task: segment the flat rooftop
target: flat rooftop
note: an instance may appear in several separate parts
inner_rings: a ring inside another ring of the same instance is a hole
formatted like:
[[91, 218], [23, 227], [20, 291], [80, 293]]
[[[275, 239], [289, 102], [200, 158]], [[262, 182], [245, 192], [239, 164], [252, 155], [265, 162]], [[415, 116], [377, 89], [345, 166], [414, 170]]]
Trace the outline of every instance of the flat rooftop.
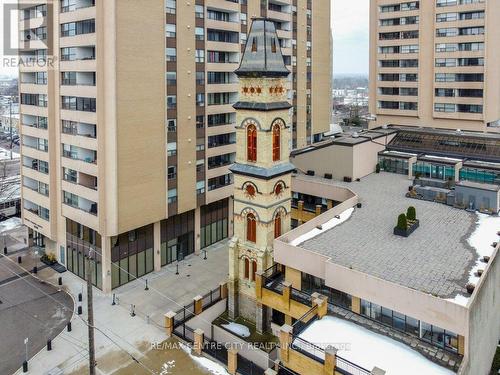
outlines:
[[[453, 298], [459, 294], [467, 296], [465, 286], [469, 279], [469, 274], [478, 259], [477, 251], [468, 244], [467, 240], [475, 230], [478, 218], [476, 214], [441, 204], [413, 199], [405, 197], [411, 183], [406, 176], [388, 173], [370, 174], [358, 182], [349, 183], [333, 182], [334, 184], [348, 187], [360, 197], [362, 208], [355, 208], [350, 218], [344, 222], [298, 245], [300, 247], [331, 257], [331, 262], [363, 272], [382, 279], [443, 298]], [[405, 212], [409, 206], [414, 206], [421, 226], [407, 238], [395, 236], [393, 230], [399, 214]]]

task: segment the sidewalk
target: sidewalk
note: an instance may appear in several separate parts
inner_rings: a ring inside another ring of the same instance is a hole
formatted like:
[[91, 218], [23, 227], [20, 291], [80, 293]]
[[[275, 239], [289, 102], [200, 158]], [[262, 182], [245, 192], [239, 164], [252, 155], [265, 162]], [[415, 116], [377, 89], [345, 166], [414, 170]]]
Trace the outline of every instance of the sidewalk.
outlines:
[[[228, 260], [228, 242], [225, 241], [214, 245], [207, 249], [207, 261], [202, 256], [192, 255], [179, 263], [179, 275], [176, 275], [176, 265], [172, 264], [159, 271], [147, 275], [149, 291], [145, 291], [145, 281], [137, 280], [114, 290], [118, 303], [113, 307], [111, 297], [94, 288], [94, 306], [95, 326], [103, 332], [95, 331], [96, 351], [98, 366], [97, 374], [110, 374], [131, 364], [133, 360], [124, 350], [140, 359], [151, 349], [152, 342], [163, 342], [166, 338], [163, 317], [166, 312], [179, 310], [182, 305], [190, 303], [195, 296], [202, 295], [218, 286], [221, 281], [227, 280]], [[87, 343], [88, 339], [87, 325], [76, 315], [72, 318], [72, 332], [64, 332], [53, 341], [53, 350], [49, 352], [44, 349], [31, 359], [29, 365], [29, 373], [41, 375], [58, 367], [65, 374], [74, 372], [83, 373], [81, 368], [88, 363]], [[78, 301], [77, 294], [83, 292], [83, 313], [80, 317], [87, 321], [86, 300], [86, 290], [84, 281], [69, 272], [62, 274], [64, 288]], [[57, 278], [61, 275], [48, 268], [39, 271], [39, 276], [45, 280], [57, 284]], [[130, 315], [130, 304], [135, 304], [135, 318]], [[22, 374], [21, 368], [15, 374]], [[160, 372], [161, 368], [153, 369]]]

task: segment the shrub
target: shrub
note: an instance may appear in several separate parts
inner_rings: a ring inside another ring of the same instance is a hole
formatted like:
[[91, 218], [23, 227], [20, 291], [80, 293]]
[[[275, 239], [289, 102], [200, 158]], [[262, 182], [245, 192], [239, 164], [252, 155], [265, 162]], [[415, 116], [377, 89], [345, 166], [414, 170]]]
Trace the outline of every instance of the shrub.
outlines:
[[376, 166], [376, 173], [380, 173], [381, 169], [380, 163], [377, 163]]
[[401, 229], [402, 230], [407, 230], [408, 228], [406, 215], [403, 213], [398, 216], [397, 228]]
[[407, 219], [413, 221], [417, 220], [416, 219], [416, 211], [415, 207], [411, 206], [407, 208]]

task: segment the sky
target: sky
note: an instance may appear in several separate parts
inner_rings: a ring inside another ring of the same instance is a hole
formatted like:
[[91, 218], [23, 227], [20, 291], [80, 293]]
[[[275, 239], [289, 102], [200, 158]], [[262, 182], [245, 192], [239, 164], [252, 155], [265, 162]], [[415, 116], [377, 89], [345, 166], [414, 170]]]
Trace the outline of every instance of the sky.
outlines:
[[333, 51], [333, 67], [334, 75], [341, 74], [368, 74], [369, 64], [369, 0], [331, 0], [332, 6]]
[[[368, 74], [368, 61], [369, 9], [369, 0], [314, 0], [317, 1], [331, 1], [332, 5], [333, 52], [334, 57], [333, 68], [335, 75], [340, 74]], [[0, 8], [0, 55], [3, 61], [3, 27], [4, 25], [3, 4], [15, 2], [15, 0], [0, 0], [1, 5]], [[0, 75], [4, 74], [17, 75], [17, 69], [13, 68], [6, 68], [2, 60], [0, 64]]]

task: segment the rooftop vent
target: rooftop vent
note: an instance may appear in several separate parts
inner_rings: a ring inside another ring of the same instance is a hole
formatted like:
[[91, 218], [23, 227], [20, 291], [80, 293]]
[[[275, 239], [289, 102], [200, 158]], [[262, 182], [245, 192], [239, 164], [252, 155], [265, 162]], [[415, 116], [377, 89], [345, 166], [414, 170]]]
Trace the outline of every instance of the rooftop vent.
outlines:
[[359, 133], [358, 132], [354, 132], [352, 135], [353, 138], [359, 138]]

